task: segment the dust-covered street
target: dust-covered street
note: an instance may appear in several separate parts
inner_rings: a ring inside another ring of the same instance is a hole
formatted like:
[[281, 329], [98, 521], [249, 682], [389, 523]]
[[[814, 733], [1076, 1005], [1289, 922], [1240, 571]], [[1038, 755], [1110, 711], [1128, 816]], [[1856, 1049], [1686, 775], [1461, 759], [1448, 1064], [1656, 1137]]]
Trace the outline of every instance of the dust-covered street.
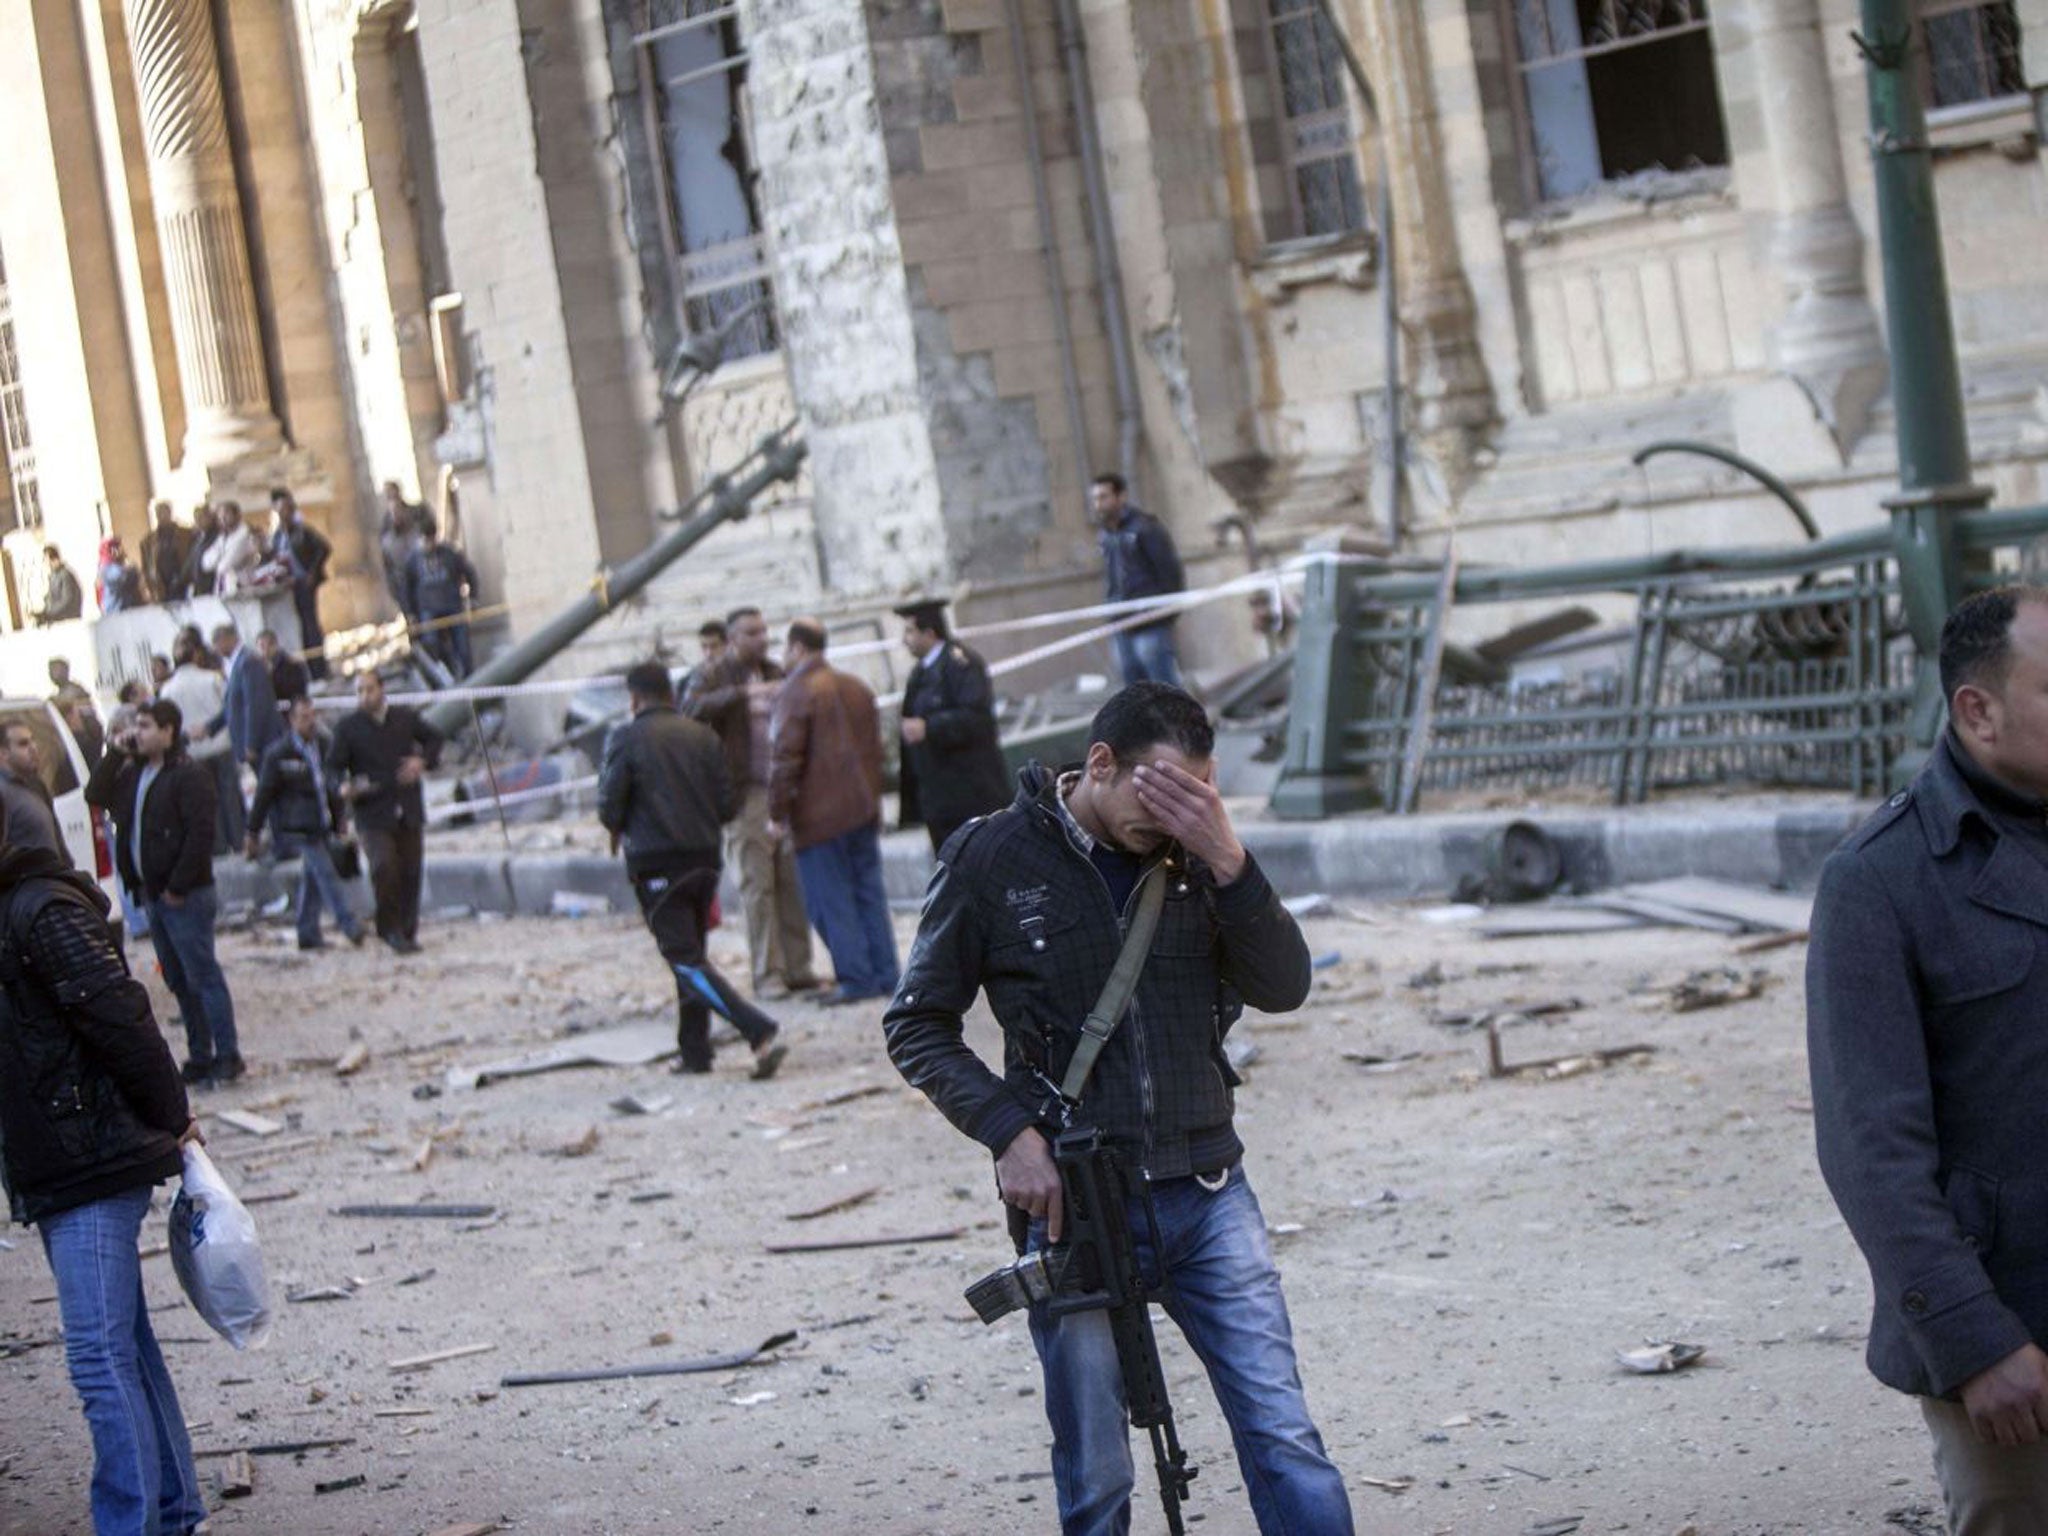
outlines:
[[[520, 1533], [795, 1532], [979, 1536], [1056, 1527], [1037, 1368], [1021, 1315], [985, 1329], [961, 1299], [966, 1283], [1010, 1257], [988, 1159], [897, 1078], [882, 1052], [878, 1009], [776, 1004], [795, 1047], [779, 1078], [750, 1082], [742, 1047], [726, 1046], [714, 1078], [672, 1078], [663, 1067], [585, 1067], [448, 1089], [446, 1072], [549, 1044], [565, 1033], [672, 1016], [668, 978], [634, 918], [433, 923], [415, 961], [343, 948], [301, 957], [285, 928], [222, 937], [252, 1074], [198, 1107], [250, 1110], [282, 1125], [260, 1137], [207, 1118], [210, 1146], [259, 1219], [278, 1307], [268, 1348], [237, 1355], [187, 1308], [162, 1257], [144, 1269], [211, 1500], [229, 1450], [329, 1440], [302, 1455], [255, 1455], [253, 1492], [217, 1507], [218, 1533], [423, 1533], [474, 1522]], [[1731, 938], [1683, 929], [1490, 942], [1393, 906], [1305, 923], [1319, 968], [1314, 1000], [1296, 1017], [1245, 1019], [1258, 1053], [1240, 1095], [1240, 1126], [1285, 1276], [1309, 1395], [1365, 1531], [1415, 1533], [1631, 1532], [1731, 1536], [1934, 1532], [1937, 1496], [1918, 1413], [1863, 1371], [1868, 1282], [1812, 1163], [1798, 945], [1737, 957]], [[53, 1287], [33, 1232], [13, 1228], [0, 1269], [0, 1533], [40, 1536], [84, 1531], [90, 1446], [55, 1343]], [[1206, 1533], [1252, 1529], [1226, 1433], [1191, 1355], [1159, 1319], [1182, 1438], [1199, 1468], [1188, 1519]], [[1655, 1051], [1601, 1066], [1489, 1080], [1484, 1033], [1446, 1017], [1572, 1000], [1583, 1005], [1510, 1023], [1500, 1037], [1508, 1063], [1642, 1044]], [[635, 1366], [750, 1349], [789, 1329], [797, 1338], [745, 1368], [584, 1384], [502, 1387], [508, 1373]], [[1766, 973], [1759, 998], [1678, 1014], [1657, 988], [1724, 964]], [[1700, 1363], [1668, 1375], [1629, 1375], [1615, 1357], [1649, 1340], [1704, 1345]], [[344, 1204], [488, 1204], [496, 1215], [465, 1220], [340, 1217]], [[764, 1245], [956, 1232], [936, 1242], [774, 1255]], [[1164, 1528], [1141, 1446], [1136, 1531]], [[739, 937], [726, 928], [713, 958], [743, 977]], [[332, 1069], [355, 1035], [371, 1055], [352, 1077]], [[992, 1057], [993, 1027], [977, 1015], [971, 1037]], [[478, 1346], [415, 1370], [391, 1363]], [[167, 1189], [143, 1239], [161, 1242]], [[653, 1114], [611, 1108], [631, 1093]]]

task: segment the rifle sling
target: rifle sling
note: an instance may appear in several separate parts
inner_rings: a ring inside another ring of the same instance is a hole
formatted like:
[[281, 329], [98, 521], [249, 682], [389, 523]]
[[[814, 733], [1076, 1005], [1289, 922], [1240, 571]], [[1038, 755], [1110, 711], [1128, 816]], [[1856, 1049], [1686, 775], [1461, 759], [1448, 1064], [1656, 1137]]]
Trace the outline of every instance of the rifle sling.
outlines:
[[1078, 1101], [1105, 1045], [1119, 1026], [1148, 955], [1164, 902], [1165, 882], [1162, 863], [1154, 865], [1142, 878], [1136, 907], [1130, 927], [1112, 971], [1097, 1002], [1081, 1026], [1081, 1038], [1072, 1055], [1059, 1091], [1068, 1102]]

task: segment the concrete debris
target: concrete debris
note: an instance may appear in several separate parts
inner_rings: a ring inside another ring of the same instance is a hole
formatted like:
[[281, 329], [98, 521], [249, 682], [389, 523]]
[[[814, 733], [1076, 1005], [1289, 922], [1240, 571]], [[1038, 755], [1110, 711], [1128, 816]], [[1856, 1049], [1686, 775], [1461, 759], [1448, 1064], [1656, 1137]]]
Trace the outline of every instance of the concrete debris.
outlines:
[[1719, 1007], [1761, 996], [1773, 979], [1768, 971], [1760, 969], [1743, 972], [1731, 967], [1717, 967], [1693, 972], [1666, 990], [1671, 1012], [1684, 1013]]
[[1617, 1360], [1627, 1371], [1638, 1374], [1665, 1374], [1693, 1365], [1706, 1355], [1705, 1347], [1687, 1343], [1653, 1341], [1641, 1348], [1617, 1352]]
[[643, 1096], [635, 1093], [628, 1093], [610, 1101], [608, 1107], [623, 1116], [649, 1116], [658, 1114], [673, 1105], [675, 1099], [670, 1095]]
[[440, 1363], [493, 1351], [498, 1347], [494, 1341], [453, 1347], [388, 1362], [388, 1369], [394, 1373], [407, 1373], [426, 1369]]
[[611, 899], [606, 895], [566, 891], [557, 891], [552, 894], [549, 909], [552, 915], [573, 918], [607, 915], [613, 910]]
[[231, 1109], [215, 1111], [215, 1118], [224, 1124], [250, 1135], [262, 1138], [278, 1135], [285, 1127], [282, 1123], [251, 1112]]
[[479, 1087], [501, 1078], [526, 1075], [582, 1065], [641, 1066], [652, 1064], [677, 1053], [674, 1019], [638, 1023], [580, 1034], [544, 1049], [471, 1067], [450, 1067], [445, 1078], [450, 1089], [464, 1090]]
[[556, 1155], [571, 1158], [586, 1156], [595, 1150], [600, 1140], [600, 1134], [596, 1125], [591, 1125], [573, 1139], [556, 1149]]
[[253, 1465], [250, 1455], [244, 1451], [236, 1451], [228, 1457], [220, 1473], [219, 1495], [222, 1500], [233, 1500], [251, 1496], [254, 1491], [254, 1478]]
[[347, 1049], [333, 1064], [333, 1070], [336, 1076], [347, 1077], [361, 1070], [370, 1060], [370, 1048], [366, 1042], [357, 1039]]

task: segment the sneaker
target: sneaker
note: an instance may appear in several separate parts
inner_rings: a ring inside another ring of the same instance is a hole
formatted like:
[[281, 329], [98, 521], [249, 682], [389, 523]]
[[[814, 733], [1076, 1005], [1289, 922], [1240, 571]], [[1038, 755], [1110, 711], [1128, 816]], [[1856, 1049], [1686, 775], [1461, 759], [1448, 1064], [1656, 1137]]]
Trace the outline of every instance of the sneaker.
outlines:
[[216, 1064], [212, 1061], [187, 1060], [181, 1065], [180, 1074], [183, 1082], [188, 1085], [197, 1085], [207, 1083], [211, 1078]]
[[366, 942], [368, 935], [365, 929], [358, 928], [346, 935], [350, 945], [355, 948], [360, 949]]
[[303, 952], [326, 950], [329, 946], [325, 940], [317, 939], [312, 941], [298, 940], [297, 949]]
[[773, 1077], [788, 1054], [788, 1046], [778, 1030], [754, 1050], [754, 1060], [751, 1076], [753, 1080], [764, 1081]]
[[701, 1065], [691, 1064], [679, 1058], [670, 1064], [668, 1070], [673, 1075], [708, 1075], [712, 1070], [711, 1064], [707, 1063]]
[[216, 1086], [221, 1086], [234, 1082], [246, 1074], [246, 1065], [238, 1054], [217, 1058], [209, 1078], [210, 1083]]

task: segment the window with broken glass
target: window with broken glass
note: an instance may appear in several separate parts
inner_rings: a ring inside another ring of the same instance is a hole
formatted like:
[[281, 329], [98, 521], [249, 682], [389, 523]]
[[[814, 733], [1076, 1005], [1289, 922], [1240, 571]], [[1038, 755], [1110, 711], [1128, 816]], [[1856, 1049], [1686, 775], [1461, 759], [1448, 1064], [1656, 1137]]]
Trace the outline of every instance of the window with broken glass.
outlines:
[[1973, 0], [1924, 0], [1921, 10], [1928, 106], [1936, 111], [2021, 96], [2028, 90], [2021, 53], [2021, 25], [2013, 0], [1996, 0], [1988, 4]]
[[33, 447], [30, 438], [4, 257], [0, 257], [0, 456], [4, 456], [6, 478], [0, 488], [0, 529], [41, 527], [43, 516]]
[[745, 85], [748, 60], [738, 32], [738, 7], [730, 0], [642, 0], [635, 42], [650, 135], [659, 160], [664, 206], [658, 224], [676, 282], [680, 326], [687, 337], [720, 337], [719, 355], [726, 361], [773, 351], [779, 339], [747, 123]]
[[1316, 0], [1266, 0], [1266, 60], [1277, 87], [1281, 152], [1285, 165], [1293, 239], [1335, 235], [1366, 229], [1368, 223], [1342, 52]]
[[1728, 165], [1728, 149], [1705, 0], [1502, 0], [1510, 13], [1520, 87], [1521, 127], [1531, 192], [1539, 202], [1566, 200], [1643, 173], [1684, 173]]

